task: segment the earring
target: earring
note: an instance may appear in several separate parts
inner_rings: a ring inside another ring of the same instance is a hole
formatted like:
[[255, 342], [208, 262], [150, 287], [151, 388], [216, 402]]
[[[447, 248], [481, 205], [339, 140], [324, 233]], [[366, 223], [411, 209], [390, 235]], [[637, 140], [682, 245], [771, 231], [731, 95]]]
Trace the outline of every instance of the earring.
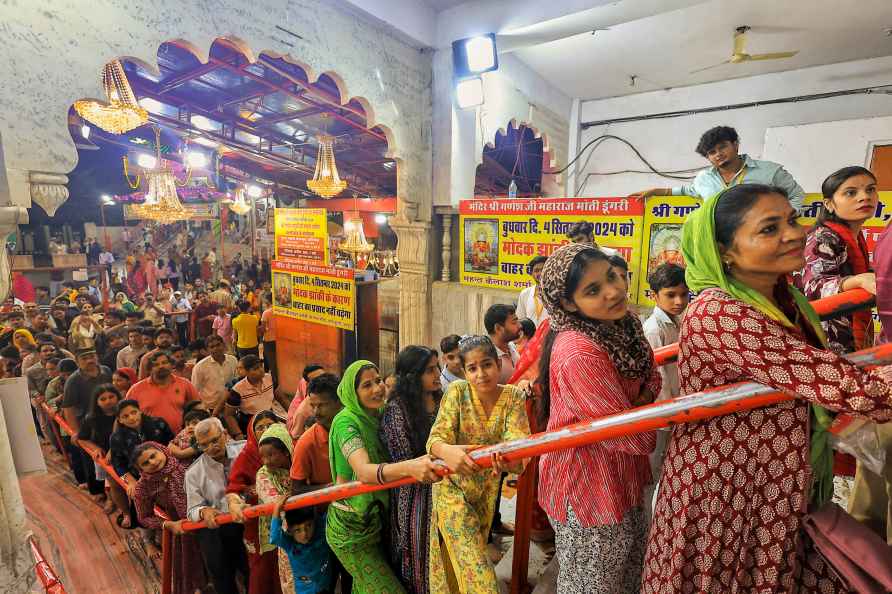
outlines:
[[723, 267], [725, 271], [726, 272], [730, 272], [731, 268], [731, 262], [726, 260], [727, 261], [723, 261]]

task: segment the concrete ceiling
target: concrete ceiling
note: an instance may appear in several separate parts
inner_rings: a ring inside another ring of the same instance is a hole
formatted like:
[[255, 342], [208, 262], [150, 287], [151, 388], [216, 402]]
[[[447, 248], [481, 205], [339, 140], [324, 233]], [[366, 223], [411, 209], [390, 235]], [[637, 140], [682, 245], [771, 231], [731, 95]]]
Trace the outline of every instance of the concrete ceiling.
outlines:
[[422, 0], [426, 4], [437, 13], [445, 11], [469, 1], [470, 0]]
[[[599, 24], [597, 11], [618, 13], [624, 7], [634, 7], [626, 0], [589, 11], [588, 32], [557, 38], [548, 34], [554, 23], [526, 26], [523, 35], [533, 40], [538, 32], [544, 43], [522, 45], [513, 53], [530, 67], [569, 96], [590, 99], [624, 95], [867, 58], [892, 55], [892, 36], [885, 31], [892, 27], [892, 0], [747, 0], [708, 0], [640, 18], [625, 20], [614, 14], [602, 21], [609, 30], [590, 33]], [[750, 25], [746, 51], [751, 54], [799, 50], [799, 54], [790, 59], [723, 65], [697, 73], [691, 71], [720, 63], [731, 56], [734, 29], [742, 25]], [[636, 76], [635, 86], [630, 85], [631, 75]]]

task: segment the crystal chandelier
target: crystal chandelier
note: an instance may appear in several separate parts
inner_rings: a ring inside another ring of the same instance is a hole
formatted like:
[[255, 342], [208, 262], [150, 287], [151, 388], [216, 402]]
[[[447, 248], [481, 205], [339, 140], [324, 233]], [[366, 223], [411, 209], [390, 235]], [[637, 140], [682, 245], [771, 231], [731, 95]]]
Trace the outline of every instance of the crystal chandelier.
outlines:
[[360, 270], [364, 270], [368, 267], [371, 252], [375, 249], [374, 245], [369, 243], [365, 237], [361, 218], [359, 218], [358, 213], [353, 213], [351, 218], [345, 220], [344, 227], [345, 238], [338, 246], [341, 251], [350, 254], [355, 269]]
[[[133, 209], [137, 217], [153, 221], [162, 224], [168, 224], [190, 218], [190, 214], [181, 204], [176, 190], [177, 182], [175, 175], [161, 158], [160, 147], [160, 128], [155, 127], [156, 169], [144, 169], [143, 173], [147, 187], [144, 204], [134, 205]], [[125, 161], [125, 174], [126, 172], [126, 159]]]
[[74, 108], [81, 117], [109, 133], [122, 134], [148, 123], [148, 112], [138, 104], [125, 75], [122, 64], [119, 60], [114, 60], [103, 67], [102, 82], [107, 102], [103, 102], [90, 99], [79, 100], [74, 103]]
[[311, 191], [324, 198], [331, 198], [342, 192], [347, 186], [347, 182], [340, 179], [333, 151], [334, 138], [329, 135], [323, 135], [318, 138], [319, 142], [319, 147], [313, 179], [307, 181], [307, 186]]
[[240, 187], [235, 190], [235, 200], [227, 199], [222, 202], [227, 204], [231, 211], [236, 214], [242, 216], [248, 213], [251, 207], [247, 202], [245, 198], [245, 189]]

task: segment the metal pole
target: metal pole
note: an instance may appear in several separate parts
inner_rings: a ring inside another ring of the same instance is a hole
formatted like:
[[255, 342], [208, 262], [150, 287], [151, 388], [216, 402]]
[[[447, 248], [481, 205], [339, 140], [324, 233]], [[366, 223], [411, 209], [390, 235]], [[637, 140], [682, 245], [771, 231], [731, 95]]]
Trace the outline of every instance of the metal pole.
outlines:
[[[168, 530], [162, 530], [162, 538], [161, 542], [162, 558], [161, 581], [161, 594], [171, 594], [172, 590], [172, 544], [173, 534]], [[200, 567], [195, 569], [200, 572]]]
[[[793, 395], [753, 382], [746, 382], [723, 386], [641, 407], [625, 412], [575, 424], [521, 439], [485, 447], [474, 451], [469, 454], [476, 464], [482, 468], [491, 467], [491, 455], [500, 452], [508, 462], [530, 458], [559, 450], [582, 447], [603, 441], [654, 430], [682, 423], [687, 423], [767, 406], [795, 399]], [[290, 498], [283, 508], [287, 510], [316, 505], [368, 493], [416, 483], [412, 477], [379, 485], [364, 484], [357, 481], [340, 484]], [[846, 359], [860, 367], [872, 366], [892, 363], [892, 342], [848, 355]], [[270, 514], [274, 504], [265, 504], [247, 508], [244, 513], [246, 519]], [[189, 531], [205, 528], [205, 523], [184, 522], [183, 529]], [[216, 517], [217, 525], [234, 522], [232, 516], [225, 514]], [[451, 472], [441, 463], [440, 474], [444, 476]]]

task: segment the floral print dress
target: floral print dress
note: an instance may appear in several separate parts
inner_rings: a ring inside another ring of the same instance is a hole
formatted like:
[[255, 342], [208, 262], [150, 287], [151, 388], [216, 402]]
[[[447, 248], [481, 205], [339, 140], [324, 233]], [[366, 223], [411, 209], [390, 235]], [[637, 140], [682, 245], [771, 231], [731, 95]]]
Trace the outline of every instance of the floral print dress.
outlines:
[[[497, 594], [499, 590], [495, 572], [486, 555], [486, 543], [495, 508], [501, 478], [486, 469], [470, 476], [449, 475], [433, 486], [433, 507], [431, 524], [429, 574], [431, 594]], [[506, 385], [493, 409], [488, 415], [474, 390], [467, 381], [460, 380], [452, 383], [441, 401], [439, 411], [426, 446], [429, 453], [433, 444], [440, 442], [453, 445], [491, 445], [528, 436], [530, 432], [523, 392], [514, 386]]]
[[790, 593], [819, 592], [826, 594], [849, 592], [803, 532], [813, 478], [810, 462], [810, 403], [882, 421], [892, 418], [892, 367], [864, 372], [828, 350], [813, 346], [815, 338], [781, 325], [753, 307], [718, 289], [705, 289], [690, 306], [682, 323], [678, 366], [684, 395], [736, 382], [754, 381], [795, 395], [798, 399], [757, 409], [676, 426], [667, 453], [647, 550], [641, 590], [642, 594], [735, 593]]

